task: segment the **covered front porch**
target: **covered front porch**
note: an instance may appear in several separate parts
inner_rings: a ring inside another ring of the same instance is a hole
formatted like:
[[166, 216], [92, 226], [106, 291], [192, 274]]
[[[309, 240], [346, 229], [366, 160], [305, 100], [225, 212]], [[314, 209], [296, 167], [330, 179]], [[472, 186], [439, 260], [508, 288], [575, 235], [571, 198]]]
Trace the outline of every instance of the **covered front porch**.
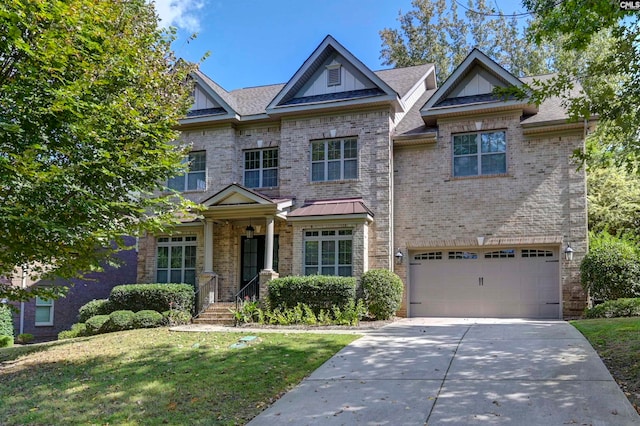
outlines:
[[[218, 302], [234, 302], [238, 300], [258, 298], [263, 296], [266, 282], [279, 276], [280, 270], [290, 274], [290, 261], [280, 262], [281, 257], [290, 259], [291, 231], [286, 222], [286, 215], [292, 204], [292, 199], [273, 199], [236, 184], [233, 184], [200, 203], [206, 207], [199, 220], [202, 228], [202, 268], [197, 277], [198, 313], [209, 305]], [[284, 257], [280, 255], [281, 248], [287, 252]]]

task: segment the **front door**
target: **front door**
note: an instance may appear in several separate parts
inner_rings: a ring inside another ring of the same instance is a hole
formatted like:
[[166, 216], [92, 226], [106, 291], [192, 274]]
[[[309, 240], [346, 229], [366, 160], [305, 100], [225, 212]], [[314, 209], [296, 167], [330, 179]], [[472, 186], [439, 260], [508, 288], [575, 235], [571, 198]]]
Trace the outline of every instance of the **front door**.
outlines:
[[265, 241], [265, 235], [255, 236], [250, 239], [244, 236], [241, 238], [241, 277], [240, 288], [242, 288], [252, 280], [264, 267]]

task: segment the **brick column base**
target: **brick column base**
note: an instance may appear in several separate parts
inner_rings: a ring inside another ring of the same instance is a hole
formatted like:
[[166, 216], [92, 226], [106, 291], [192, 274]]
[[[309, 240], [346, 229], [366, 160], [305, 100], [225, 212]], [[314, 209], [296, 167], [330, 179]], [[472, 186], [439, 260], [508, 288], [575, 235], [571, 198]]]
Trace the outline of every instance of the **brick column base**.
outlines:
[[273, 279], [279, 278], [279, 273], [271, 270], [262, 270], [259, 275], [259, 299], [262, 300], [268, 295], [267, 283]]

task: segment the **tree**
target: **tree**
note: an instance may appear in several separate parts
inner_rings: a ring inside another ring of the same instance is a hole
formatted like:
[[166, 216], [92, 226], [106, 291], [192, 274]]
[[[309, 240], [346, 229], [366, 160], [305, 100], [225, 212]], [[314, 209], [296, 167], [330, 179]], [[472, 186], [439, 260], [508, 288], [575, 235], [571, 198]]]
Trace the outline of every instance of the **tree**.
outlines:
[[485, 0], [468, 0], [465, 12], [465, 19], [460, 17], [458, 13], [457, 2], [451, 1], [448, 6], [446, 0], [412, 0], [413, 9], [405, 14], [399, 13], [400, 29], [386, 28], [379, 32], [382, 40], [381, 58], [384, 65], [403, 67], [431, 62], [435, 64], [438, 81], [443, 81], [467, 55], [472, 47], [476, 47], [495, 60], [507, 70], [518, 76], [537, 74], [548, 72], [552, 63], [553, 47], [536, 45], [527, 38], [524, 30], [520, 28], [518, 17], [514, 15], [509, 19], [501, 12], [497, 13], [486, 4]]
[[[637, 107], [640, 102], [640, 16], [636, 11], [624, 10], [618, 2], [568, 0], [560, 2], [549, 0], [523, 0], [525, 7], [537, 17], [531, 28], [531, 33], [535, 41], [560, 40], [562, 50], [585, 58], [580, 62], [562, 69], [556, 77], [544, 83], [538, 82], [524, 88], [518, 95], [522, 97], [527, 96], [538, 103], [551, 96], [563, 96], [573, 118], [577, 120], [596, 115], [599, 119], [600, 135], [611, 144], [608, 151], [620, 161], [625, 162], [633, 169], [640, 154], [640, 145], [638, 130], [640, 126], [640, 112]], [[583, 88], [582, 92], [575, 94], [575, 89], [580, 84]]]
[[[6, 0], [0, 4], [0, 276], [8, 277], [21, 265], [28, 265], [33, 278], [52, 276], [68, 278], [99, 268], [100, 262], [123, 246], [122, 235], [137, 235], [146, 230], [158, 230], [187, 203], [176, 195], [162, 196], [162, 183], [182, 170], [183, 149], [170, 143], [177, 135], [174, 128], [189, 106], [190, 87], [186, 82], [193, 65], [175, 58], [170, 46], [175, 33], [159, 29], [154, 7], [143, 0], [116, 1], [98, 0]], [[25, 300], [34, 296], [55, 297], [63, 293], [60, 288], [22, 290], [5, 285], [0, 283], [0, 299]]]

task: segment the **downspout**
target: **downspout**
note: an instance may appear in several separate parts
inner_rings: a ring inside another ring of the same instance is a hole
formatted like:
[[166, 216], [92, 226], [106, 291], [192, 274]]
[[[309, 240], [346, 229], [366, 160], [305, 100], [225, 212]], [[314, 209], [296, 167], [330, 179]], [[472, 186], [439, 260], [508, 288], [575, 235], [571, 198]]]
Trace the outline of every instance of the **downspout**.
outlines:
[[[24, 301], [21, 301], [20, 306], [20, 321], [19, 334], [23, 334], [24, 332], [24, 311], [25, 305]], [[21, 286], [23, 290], [26, 289], [26, 278], [27, 276], [26, 271], [26, 267], [22, 266]]]

